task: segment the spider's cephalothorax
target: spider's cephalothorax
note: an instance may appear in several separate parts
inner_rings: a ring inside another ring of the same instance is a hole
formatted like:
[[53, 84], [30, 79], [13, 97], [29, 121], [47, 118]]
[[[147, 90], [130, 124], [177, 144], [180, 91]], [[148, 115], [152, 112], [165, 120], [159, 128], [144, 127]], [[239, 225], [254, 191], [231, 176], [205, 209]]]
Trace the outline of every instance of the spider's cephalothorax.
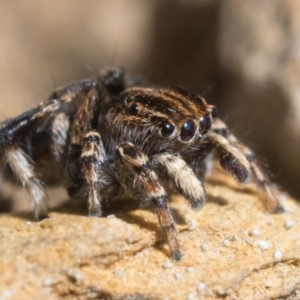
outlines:
[[108, 111], [103, 128], [103, 140], [109, 140], [107, 150], [111, 154], [120, 142], [129, 141], [135, 144], [142, 151], [149, 156], [162, 153], [167, 151], [174, 154], [179, 152], [183, 152], [193, 144], [199, 144], [202, 138], [211, 127], [213, 107], [206, 104], [204, 99], [181, 88], [156, 88], [132, 87], [124, 91], [112, 108]]
[[98, 78], [79, 81], [54, 91], [46, 101], [15, 118], [4, 121], [0, 126], [0, 150], [8, 165], [4, 174], [12, 172], [28, 191], [37, 217], [42, 214], [47, 215], [43, 185], [36, 174], [41, 172], [39, 165], [42, 157], [46, 157], [53, 167], [45, 172], [64, 184], [71, 198], [84, 198], [88, 204], [89, 216], [101, 216], [101, 203], [123, 198], [134, 198], [144, 205], [154, 203], [160, 224], [169, 244], [172, 258], [178, 260], [182, 257], [174, 223], [168, 204], [168, 193], [171, 187], [185, 197], [193, 209], [200, 209], [205, 201], [206, 195], [202, 180], [205, 168], [205, 160], [211, 152], [218, 155], [223, 168], [231, 172], [238, 182], [245, 182], [251, 174], [266, 196], [268, 209], [276, 213], [282, 210], [275, 193], [276, 190], [259, 167], [251, 150], [237, 140], [228, 130], [225, 124], [217, 118], [215, 107], [207, 104], [203, 98], [180, 87], [145, 87], [144, 81], [137, 77], [127, 75], [120, 69], [111, 69], [102, 72]]

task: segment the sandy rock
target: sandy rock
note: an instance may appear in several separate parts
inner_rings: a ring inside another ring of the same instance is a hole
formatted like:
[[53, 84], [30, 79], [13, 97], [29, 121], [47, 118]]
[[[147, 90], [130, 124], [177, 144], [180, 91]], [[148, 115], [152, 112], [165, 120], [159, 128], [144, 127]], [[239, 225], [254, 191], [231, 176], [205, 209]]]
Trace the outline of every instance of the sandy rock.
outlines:
[[228, 299], [258, 299], [288, 297], [295, 299], [300, 283], [300, 207], [287, 196], [282, 195], [282, 202], [286, 209], [284, 214], [272, 215], [265, 212], [263, 203], [253, 186], [238, 187], [230, 177], [221, 174], [213, 177], [207, 185], [210, 199], [201, 212], [193, 212], [181, 197], [174, 197], [172, 205], [184, 257], [179, 263], [170, 260], [167, 245], [160, 243], [160, 230], [155, 214], [150, 210], [118, 208], [105, 218], [90, 218], [66, 212], [62, 210], [51, 214], [50, 218], [34, 224], [22, 218], [3, 214], [0, 218], [0, 267], [1, 271], [0, 284], [0, 299], [92, 299], [217, 299], [221, 297]]
[[103, 269], [121, 259], [151, 245], [153, 233], [149, 232], [144, 233], [135, 225], [130, 225], [116, 218], [104, 218], [100, 219], [53, 213], [50, 218], [38, 223], [33, 223], [10, 216], [1, 216], [0, 221], [1, 230], [0, 232], [1, 246], [0, 267], [1, 265], [0, 299], [39, 299], [43, 296], [55, 298], [52, 294], [53, 287], [57, 288], [60, 294], [69, 294], [69, 282], [75, 285], [80, 284], [86, 277], [81, 269], [89, 268], [90, 264], [99, 269]]

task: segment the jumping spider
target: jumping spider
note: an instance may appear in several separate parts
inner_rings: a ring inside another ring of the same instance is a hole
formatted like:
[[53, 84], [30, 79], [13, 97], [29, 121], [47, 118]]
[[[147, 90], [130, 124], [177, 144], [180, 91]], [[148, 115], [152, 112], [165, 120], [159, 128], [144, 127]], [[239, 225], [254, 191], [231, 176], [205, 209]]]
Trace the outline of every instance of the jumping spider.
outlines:
[[97, 78], [79, 81], [55, 90], [46, 101], [12, 119], [5, 120], [0, 126], [0, 149], [8, 169], [22, 184], [28, 190], [37, 220], [42, 215], [47, 215], [47, 210], [43, 185], [37, 175], [39, 157], [48, 150], [51, 154], [47, 159], [53, 166], [48, 173], [56, 166], [61, 170], [55, 175], [64, 185], [70, 197], [84, 199], [88, 204], [88, 216], [102, 216], [101, 203], [119, 199], [133, 198], [143, 204], [154, 203], [160, 225], [170, 247], [171, 257], [175, 260], [180, 260], [182, 256], [173, 219], [168, 206], [168, 192], [177, 191], [185, 197], [193, 209], [201, 209], [206, 199], [206, 194], [203, 179], [206, 159], [213, 150], [218, 156], [222, 167], [227, 170], [242, 184], [252, 175], [254, 180], [265, 194], [269, 211], [278, 212], [282, 210], [276, 195], [276, 190], [259, 167], [251, 150], [237, 140], [228, 130], [224, 122], [217, 118], [215, 107], [207, 104], [203, 98], [180, 87], [148, 87], [135, 77], [130, 76], [119, 68], [102, 71]]

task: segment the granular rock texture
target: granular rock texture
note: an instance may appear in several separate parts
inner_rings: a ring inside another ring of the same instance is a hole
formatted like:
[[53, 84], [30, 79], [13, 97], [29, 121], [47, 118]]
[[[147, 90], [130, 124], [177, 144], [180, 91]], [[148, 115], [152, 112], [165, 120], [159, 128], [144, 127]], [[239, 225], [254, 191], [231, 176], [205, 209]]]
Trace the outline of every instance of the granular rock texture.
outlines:
[[177, 222], [178, 235], [185, 257], [179, 262], [170, 261], [167, 244], [160, 243], [160, 231], [156, 216], [151, 210], [121, 208], [111, 208], [113, 215], [101, 218], [89, 218], [61, 208], [51, 213], [51, 217], [38, 223], [29, 222], [22, 217], [3, 214], [0, 218], [0, 299], [173, 299], [290, 299], [296, 299], [300, 288], [300, 207], [286, 195], [282, 195], [282, 202], [286, 209], [284, 214], [272, 215], [265, 212], [263, 203], [253, 186], [240, 187], [228, 176], [221, 173], [212, 177], [207, 185], [209, 200], [201, 212], [193, 212], [182, 197], [174, 197], [172, 202], [173, 214]]

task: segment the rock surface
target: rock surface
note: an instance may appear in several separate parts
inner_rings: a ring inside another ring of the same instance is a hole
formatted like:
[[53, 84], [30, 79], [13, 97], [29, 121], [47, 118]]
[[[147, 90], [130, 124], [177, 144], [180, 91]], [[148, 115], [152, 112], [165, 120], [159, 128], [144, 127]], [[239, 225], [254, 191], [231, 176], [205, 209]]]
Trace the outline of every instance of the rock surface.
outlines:
[[238, 187], [229, 176], [221, 173], [212, 177], [207, 185], [209, 200], [201, 212], [193, 212], [181, 197], [174, 197], [172, 204], [174, 216], [177, 222], [178, 235], [184, 254], [182, 261], [174, 262], [169, 259], [167, 245], [159, 243], [160, 231], [155, 214], [150, 210], [119, 208], [110, 209], [110, 214], [103, 218], [89, 218], [61, 208], [51, 213], [51, 218], [35, 223], [29, 222], [22, 217], [2, 214], [0, 218], [0, 299], [187, 299], [281, 299], [297, 299], [300, 286], [300, 208], [294, 201], [283, 194], [282, 201], [287, 211], [283, 214], [273, 215], [266, 213], [262, 201], [253, 186]]

